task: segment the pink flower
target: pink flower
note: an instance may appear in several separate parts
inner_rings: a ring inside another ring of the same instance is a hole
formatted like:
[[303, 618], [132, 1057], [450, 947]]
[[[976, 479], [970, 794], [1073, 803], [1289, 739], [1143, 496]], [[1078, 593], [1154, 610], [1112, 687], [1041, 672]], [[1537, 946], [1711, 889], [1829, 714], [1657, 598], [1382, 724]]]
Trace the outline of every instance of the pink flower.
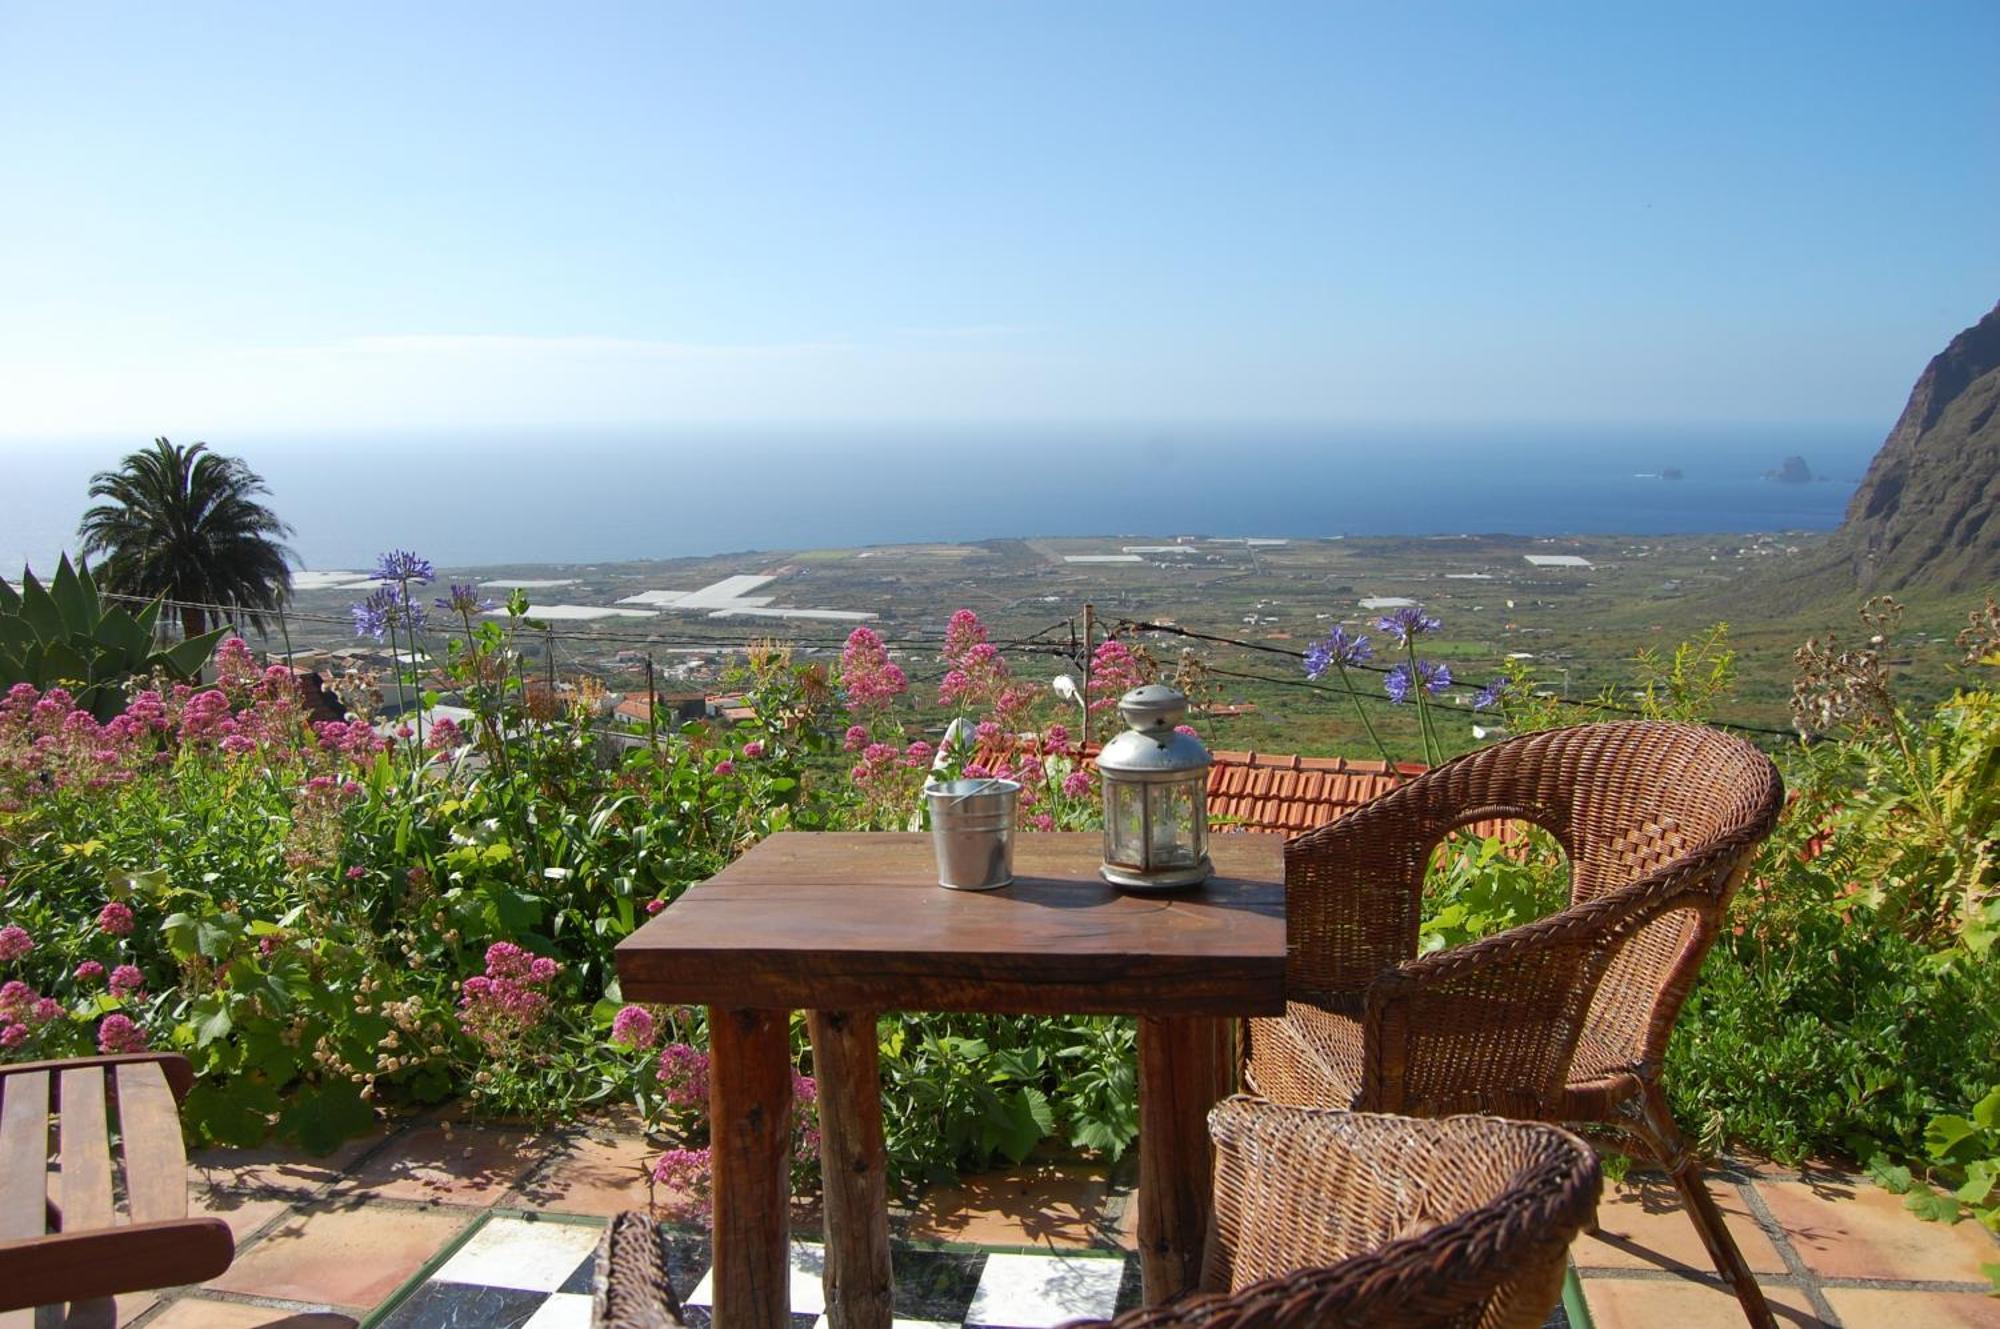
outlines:
[[866, 709], [886, 704], [907, 690], [908, 684], [905, 672], [891, 661], [880, 636], [870, 629], [860, 626], [851, 633], [842, 651], [840, 666], [840, 677], [845, 688], [849, 705], [858, 709]]
[[254, 740], [239, 733], [234, 733], [223, 738], [218, 746], [225, 753], [232, 755], [239, 755], [252, 751], [256, 746]]
[[843, 743], [844, 749], [849, 752], [858, 752], [870, 745], [872, 738], [869, 730], [864, 725], [856, 724], [849, 727], [845, 733]]
[[464, 744], [462, 732], [456, 722], [449, 717], [441, 717], [435, 720], [426, 740], [426, 745], [432, 752], [447, 752]]
[[927, 741], [919, 739], [911, 742], [907, 747], [904, 755], [906, 764], [913, 766], [926, 765], [934, 755], [934, 749]]
[[39, 997], [28, 984], [19, 980], [11, 980], [4, 984], [0, 984], [0, 1018], [15, 1019], [23, 1018], [24, 1014]]
[[952, 615], [947, 625], [942, 655], [947, 662], [955, 665], [962, 661], [971, 648], [987, 643], [987, 630], [975, 612], [962, 607]]
[[755, 760], [763, 757], [765, 750], [765, 744], [760, 740], [752, 740], [744, 744], [742, 751], [746, 759]]
[[998, 742], [1002, 736], [1002, 728], [996, 721], [986, 720], [977, 724], [974, 733], [975, 742], [983, 746], [989, 746]]
[[467, 978], [461, 985], [460, 1026], [492, 1055], [504, 1055], [544, 1022], [551, 1000], [543, 988], [560, 973], [561, 966], [552, 958], [533, 955], [512, 942], [495, 942], [485, 951], [486, 973]]
[[136, 995], [142, 995], [145, 981], [142, 971], [134, 965], [122, 964], [110, 971], [109, 988], [112, 995], [120, 998]]
[[134, 929], [134, 916], [132, 910], [122, 902], [112, 901], [103, 906], [97, 918], [97, 926], [100, 931], [113, 936], [126, 936], [131, 934]]
[[706, 1211], [711, 1182], [710, 1150], [677, 1148], [666, 1151], [655, 1161], [651, 1173], [654, 1182], [679, 1193], [692, 1203], [691, 1207], [698, 1211]]
[[1035, 830], [1045, 832], [1054, 830], [1054, 821], [1052, 815], [1048, 813], [1038, 813], [1031, 819], [1031, 823]]
[[1073, 799], [1083, 798], [1090, 795], [1092, 788], [1091, 777], [1086, 770], [1078, 769], [1073, 771], [1063, 780], [1061, 788], [1064, 795]]
[[0, 962], [8, 962], [26, 955], [35, 948], [34, 938], [25, 930], [17, 925], [9, 925], [0, 929]]
[[648, 915], [656, 915], [666, 907], [666, 901], [657, 898], [647, 902], [645, 906], [645, 910]]
[[395, 732], [397, 739], [407, 740], [413, 737], [414, 733], [414, 729], [408, 724], [401, 724], [396, 728]]
[[725, 758], [717, 763], [714, 769], [714, 774], [719, 777], [726, 777], [732, 775], [735, 770], [735, 765], [732, 760]]
[[612, 1024], [612, 1042], [636, 1050], [650, 1048], [656, 1039], [657, 1033], [655, 1018], [651, 1012], [639, 1005], [626, 1005], [617, 1012]]
[[1190, 725], [1183, 724], [1175, 727], [1175, 732], [1190, 737], [1198, 737], [1197, 731]]
[[58, 1000], [50, 997], [42, 997], [34, 1003], [30, 1013], [33, 1022], [37, 1024], [46, 1024], [61, 1018], [64, 1014], [64, 1008]]
[[657, 1073], [667, 1104], [677, 1107], [701, 1107], [707, 1104], [709, 1089], [710, 1059], [708, 1054], [685, 1043], [672, 1043], [663, 1048], [657, 1063]]
[[0, 1048], [11, 1049], [18, 1046], [28, 1038], [30, 1031], [24, 1024], [9, 1024], [0, 1029]]
[[146, 1036], [129, 1017], [121, 1013], [114, 1013], [105, 1017], [98, 1027], [97, 1038], [100, 1053], [112, 1055], [144, 1051], [147, 1046]]
[[104, 966], [101, 962], [94, 960], [85, 960], [78, 965], [74, 972], [74, 978], [79, 982], [95, 982], [104, 978], [106, 971]]
[[360, 879], [366, 875], [366, 869], [360, 865], [352, 865], [346, 869], [345, 875], [347, 879], [352, 880]]
[[1050, 755], [1067, 755], [1071, 749], [1071, 735], [1065, 726], [1058, 724], [1048, 726], [1043, 743], [1044, 751]]

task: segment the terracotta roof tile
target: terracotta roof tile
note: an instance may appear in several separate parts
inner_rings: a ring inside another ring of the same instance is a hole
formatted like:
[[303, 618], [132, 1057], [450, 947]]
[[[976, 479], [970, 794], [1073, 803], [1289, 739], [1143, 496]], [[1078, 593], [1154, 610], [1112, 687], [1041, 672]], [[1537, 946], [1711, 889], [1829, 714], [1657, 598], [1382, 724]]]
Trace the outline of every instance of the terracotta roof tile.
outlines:
[[[1385, 793], [1399, 782], [1382, 760], [1215, 750], [1206, 788], [1211, 821], [1218, 830], [1278, 831], [1294, 835], [1330, 823]], [[1494, 822], [1471, 827], [1476, 833], [1510, 839], [1519, 837], [1513, 824]], [[980, 751], [978, 760], [992, 768], [1006, 759], [1013, 746]], [[1398, 762], [1395, 770], [1406, 777], [1427, 769], [1420, 763]]]

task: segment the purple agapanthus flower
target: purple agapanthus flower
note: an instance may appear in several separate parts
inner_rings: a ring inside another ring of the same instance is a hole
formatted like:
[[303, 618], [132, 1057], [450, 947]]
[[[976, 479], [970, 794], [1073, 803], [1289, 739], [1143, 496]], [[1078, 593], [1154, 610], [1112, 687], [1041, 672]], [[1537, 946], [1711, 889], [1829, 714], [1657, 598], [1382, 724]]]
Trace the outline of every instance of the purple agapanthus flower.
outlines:
[[1416, 687], [1420, 687], [1426, 694], [1435, 695], [1449, 687], [1452, 681], [1448, 666], [1441, 662], [1421, 661], [1416, 662], [1414, 671], [1408, 662], [1396, 664], [1384, 677], [1385, 690], [1391, 701], [1398, 704], [1408, 701]]
[[1471, 703], [1474, 710], [1485, 710], [1497, 704], [1508, 689], [1509, 681], [1505, 676], [1499, 676], [1490, 681], [1487, 685], [1476, 692]]
[[1376, 620], [1376, 628], [1394, 636], [1397, 645], [1406, 646], [1414, 637], [1440, 631], [1442, 626], [1440, 619], [1425, 612], [1422, 607], [1413, 605], [1399, 608]]
[[1324, 640], [1314, 643], [1305, 651], [1304, 662], [1307, 676], [1311, 679], [1318, 679], [1330, 668], [1337, 666], [1358, 666], [1373, 657], [1372, 645], [1367, 635], [1358, 633], [1349, 634], [1344, 627], [1336, 625]]
[[434, 564], [412, 552], [404, 550], [393, 550], [379, 556], [373, 576], [377, 580], [388, 582], [405, 582], [423, 585], [435, 579]]
[[494, 610], [497, 606], [493, 599], [480, 597], [476, 587], [469, 584], [452, 583], [447, 596], [437, 598], [434, 602], [438, 609], [465, 616]]
[[364, 600], [353, 605], [351, 611], [357, 635], [371, 636], [380, 642], [392, 628], [407, 627], [413, 631], [420, 631], [424, 624], [424, 612], [421, 606], [410, 600], [399, 585], [384, 585], [378, 587]]

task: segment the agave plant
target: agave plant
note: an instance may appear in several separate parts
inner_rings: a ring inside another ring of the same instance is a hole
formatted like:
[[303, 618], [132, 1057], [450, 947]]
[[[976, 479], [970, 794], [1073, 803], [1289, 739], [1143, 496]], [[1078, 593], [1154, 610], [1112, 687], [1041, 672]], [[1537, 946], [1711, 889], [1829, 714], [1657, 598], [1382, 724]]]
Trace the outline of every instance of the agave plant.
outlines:
[[0, 692], [24, 681], [41, 690], [60, 685], [72, 692], [76, 705], [107, 721], [125, 705], [124, 685], [128, 680], [158, 670], [180, 681], [193, 681], [227, 628], [219, 629], [161, 648], [156, 645], [156, 626], [163, 604], [158, 598], [136, 612], [102, 602], [87, 565], [74, 567], [65, 555], [47, 588], [24, 568], [20, 592], [0, 580]]

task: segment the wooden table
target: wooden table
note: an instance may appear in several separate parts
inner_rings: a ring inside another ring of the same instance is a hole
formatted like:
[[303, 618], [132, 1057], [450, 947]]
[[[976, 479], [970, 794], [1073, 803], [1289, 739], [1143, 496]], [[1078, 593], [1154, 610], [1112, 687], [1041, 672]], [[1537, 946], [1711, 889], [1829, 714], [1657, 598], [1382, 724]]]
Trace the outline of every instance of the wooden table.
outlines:
[[807, 1010], [819, 1093], [827, 1244], [826, 1305], [834, 1329], [889, 1329], [891, 1290], [876, 1034], [878, 1013], [890, 1010], [1139, 1015], [1140, 1151], [1139, 1240], [1146, 1299], [1162, 1301], [1198, 1281], [1209, 1208], [1208, 1108], [1234, 1088], [1234, 1020], [1283, 1011], [1285, 948], [1281, 837], [1231, 834], [1210, 842], [1218, 876], [1201, 888], [1168, 896], [1123, 895], [1096, 878], [1102, 838], [1095, 834], [1026, 834], [1016, 838], [1014, 884], [985, 894], [940, 889], [928, 835], [783, 833], [770, 837], [708, 882], [696, 886], [616, 948], [625, 999], [709, 1007], [715, 1323], [722, 1329], [778, 1329], [788, 1323], [789, 1011]]

